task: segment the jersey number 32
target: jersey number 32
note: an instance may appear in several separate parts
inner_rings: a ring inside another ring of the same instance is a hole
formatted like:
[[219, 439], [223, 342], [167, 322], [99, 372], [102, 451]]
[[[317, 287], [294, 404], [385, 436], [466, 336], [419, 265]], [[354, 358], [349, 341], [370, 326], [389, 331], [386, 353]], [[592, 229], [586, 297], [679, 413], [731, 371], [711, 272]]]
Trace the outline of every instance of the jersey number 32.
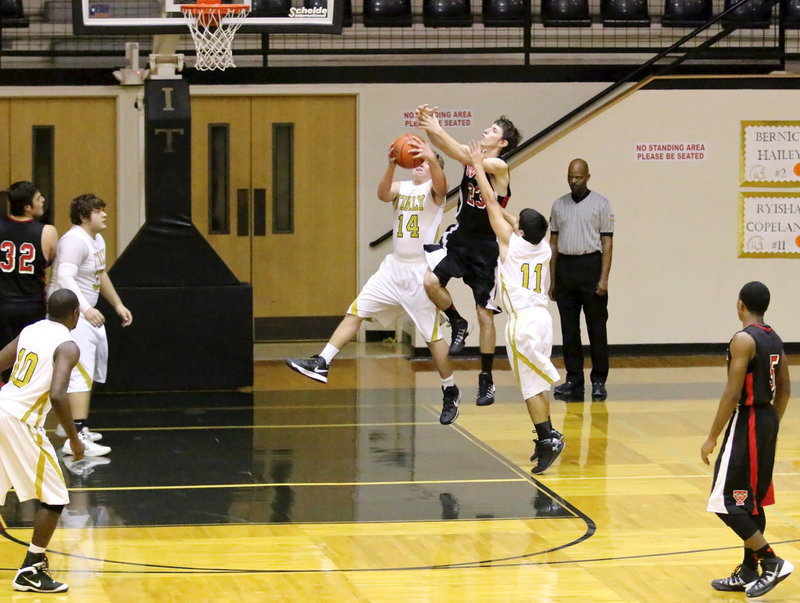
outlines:
[[0, 243], [0, 270], [6, 273], [12, 272], [17, 268], [19, 273], [24, 274], [34, 274], [34, 269], [33, 263], [35, 259], [36, 251], [34, 245], [26, 242], [20, 245], [18, 251], [14, 241], [5, 240]]

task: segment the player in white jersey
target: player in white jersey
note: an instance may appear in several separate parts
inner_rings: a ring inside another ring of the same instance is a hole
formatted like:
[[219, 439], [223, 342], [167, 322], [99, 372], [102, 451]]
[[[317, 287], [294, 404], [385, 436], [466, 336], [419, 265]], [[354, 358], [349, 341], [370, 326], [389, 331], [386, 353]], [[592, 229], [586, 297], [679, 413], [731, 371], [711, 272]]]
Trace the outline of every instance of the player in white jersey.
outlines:
[[[73, 335], [81, 351], [81, 360], [71, 374], [68, 392], [76, 427], [82, 438], [86, 451], [86, 456], [95, 457], [107, 454], [112, 448], [95, 443], [103, 436], [88, 429], [88, 416], [93, 382], [105, 383], [108, 357], [108, 345], [103, 314], [95, 308], [100, 294], [109, 302], [122, 321], [124, 328], [132, 323], [132, 314], [123, 304], [106, 271], [106, 245], [101, 233], [106, 227], [105, 202], [91, 193], [75, 197], [70, 206], [70, 218], [73, 225], [59, 240], [56, 262], [53, 267], [50, 289], [67, 288], [75, 293], [80, 303], [81, 317]], [[62, 450], [64, 454], [72, 454], [71, 444], [67, 439]], [[64, 436], [63, 431], [57, 430], [58, 435]]]
[[537, 474], [547, 470], [564, 448], [563, 436], [551, 427], [549, 395], [550, 386], [558, 380], [559, 375], [550, 358], [552, 346], [552, 319], [547, 308], [549, 300], [547, 296], [551, 250], [549, 245], [544, 239], [548, 226], [547, 220], [536, 210], [528, 208], [522, 210], [516, 219], [502, 209], [483, 168], [483, 157], [479, 143], [472, 141], [470, 145], [470, 158], [482, 196], [486, 203], [490, 222], [498, 240], [499, 250], [498, 267], [500, 286], [500, 300], [508, 314], [506, 333], [507, 355], [520, 387], [537, 436], [534, 454], [530, 459], [538, 462], [531, 472]]
[[387, 168], [378, 186], [378, 199], [394, 206], [393, 253], [386, 256], [377, 272], [371, 276], [320, 354], [307, 358], [290, 358], [285, 361], [290, 368], [312, 379], [327, 383], [330, 363], [343, 347], [354, 338], [364, 320], [376, 319], [386, 326], [392, 325], [404, 312], [409, 315], [427, 343], [442, 380], [443, 408], [440, 418], [442, 424], [452, 423], [457, 417], [460, 392], [455, 383], [446, 345], [440, 332], [439, 311], [428, 297], [423, 285], [426, 263], [423, 245], [433, 243], [437, 238], [447, 191], [442, 161], [422, 139], [416, 137], [415, 156], [426, 161], [412, 170], [412, 180], [393, 181], [396, 162], [390, 145]]
[[13, 487], [19, 501], [38, 499], [40, 506], [35, 515], [33, 536], [24, 561], [11, 584], [15, 590], [41, 592], [65, 592], [69, 587], [50, 578], [45, 552], [65, 505], [69, 503], [68, 493], [55, 451], [44, 430], [45, 419], [52, 405], [72, 444], [77, 460], [83, 455], [83, 445], [74, 425], [66, 392], [70, 373], [79, 360], [80, 352], [70, 333], [80, 319], [78, 298], [69, 290], [59, 290], [51, 294], [47, 305], [48, 317], [23, 329], [17, 338], [0, 350], [0, 371], [13, 366], [10, 379], [0, 390], [0, 504], [5, 504], [6, 493]]

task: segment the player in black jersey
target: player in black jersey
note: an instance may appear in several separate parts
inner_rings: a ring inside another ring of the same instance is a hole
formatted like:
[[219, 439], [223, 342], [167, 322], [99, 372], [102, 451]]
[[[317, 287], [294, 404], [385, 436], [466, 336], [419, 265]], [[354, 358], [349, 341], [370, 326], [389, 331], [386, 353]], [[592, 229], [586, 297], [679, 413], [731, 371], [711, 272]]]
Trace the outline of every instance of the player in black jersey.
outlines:
[[[58, 237], [55, 226], [43, 224], [39, 220], [44, 212], [45, 199], [32, 182], [20, 181], [12, 184], [8, 191], [10, 214], [0, 219], [0, 348], [16, 338], [24, 327], [46, 317], [45, 288], [45, 270], [55, 257]], [[4, 371], [2, 381], [7, 381], [10, 371]]]
[[[435, 115], [436, 107], [422, 105], [417, 108], [417, 119], [432, 143], [450, 157], [462, 163], [464, 167], [456, 218], [457, 222], [447, 229], [439, 244], [426, 246], [429, 269], [425, 278], [425, 287], [431, 300], [447, 315], [452, 329], [450, 353], [454, 355], [463, 349], [469, 330], [468, 322], [457, 312], [446, 286], [451, 278], [462, 278], [472, 291], [475, 300], [480, 333], [481, 370], [476, 404], [483, 406], [493, 404], [495, 390], [491, 373], [496, 339], [494, 314], [500, 311], [494, 301], [495, 275], [499, 251], [497, 242], [469, 159], [469, 147], [458, 142], [443, 130]], [[508, 164], [499, 156], [514, 149], [519, 143], [521, 135], [510, 119], [502, 116], [483, 131], [480, 143], [484, 156], [483, 167], [497, 196], [498, 203], [505, 209], [510, 197], [510, 180]]]
[[[781, 339], [770, 326], [764, 325], [764, 316], [770, 301], [769, 289], [761, 282], [749, 282], [741, 289], [737, 305], [738, 315], [744, 327], [730, 340], [728, 355], [728, 380], [707, 440], [701, 447], [701, 458], [707, 465], [724, 425], [728, 424], [715, 466], [713, 484], [707, 510], [716, 513], [744, 542], [744, 559], [729, 577], [711, 581], [713, 589], [725, 591], [745, 591], [750, 598], [766, 594], [793, 571], [793, 564], [776, 556], [764, 536], [766, 521], [763, 507], [774, 504], [772, 476], [779, 423], [786, 409], [790, 394], [790, 379]], [[757, 573], [760, 560], [762, 573]]]

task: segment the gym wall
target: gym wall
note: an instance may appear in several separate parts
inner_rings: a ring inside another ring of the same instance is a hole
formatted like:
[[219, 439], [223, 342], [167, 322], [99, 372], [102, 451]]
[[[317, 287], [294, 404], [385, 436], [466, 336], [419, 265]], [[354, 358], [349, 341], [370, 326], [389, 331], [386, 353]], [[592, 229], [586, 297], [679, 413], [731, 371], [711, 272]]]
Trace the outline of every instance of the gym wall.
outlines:
[[[745, 80], [739, 89], [642, 89], [612, 106], [512, 170], [512, 212], [531, 205], [547, 214], [554, 198], [567, 192], [566, 173], [569, 160], [581, 156], [589, 162], [592, 178], [590, 187], [610, 198], [616, 214], [617, 231], [610, 285], [609, 339], [612, 344], [725, 343], [738, 325], [735, 312], [736, 293], [744, 282], [755, 279], [764, 281], [774, 293], [768, 318], [787, 341], [800, 341], [800, 328], [791, 312], [800, 288], [793, 259], [742, 259], [737, 257], [739, 194], [744, 189], [739, 186], [740, 124], [742, 120], [791, 120], [800, 99], [800, 92], [789, 89], [749, 89]], [[376, 200], [375, 189], [386, 165], [387, 146], [399, 133], [410, 130], [403, 117], [421, 102], [470, 112], [470, 125], [448, 128], [459, 141], [469, 141], [502, 112], [513, 118], [527, 138], [605, 87], [604, 83], [488, 83], [484, 84], [409, 84], [192, 87], [192, 95], [358, 94], [358, 286], [362, 285], [392, 247], [389, 241], [374, 249], [367, 244], [392, 227], [391, 209]], [[47, 96], [111, 95], [117, 97], [118, 251], [123, 250], [143, 220], [138, 128], [140, 121], [133, 89], [48, 87]], [[696, 142], [705, 144], [705, 159], [691, 162], [636, 161], [635, 150], [638, 143]], [[471, 316], [472, 296], [460, 282], [452, 285], [457, 304]], [[451, 188], [460, 180], [461, 168], [449, 160], [445, 168]], [[0, 98], [22, 97], [31, 91], [0, 89]], [[503, 344], [501, 317], [498, 321], [498, 344]], [[477, 335], [471, 335], [468, 345], [477, 346]], [[555, 326], [556, 345], [560, 343], [559, 328]], [[557, 309], [551, 308], [557, 326]], [[425, 346], [417, 336], [414, 345]], [[444, 220], [453, 221], [452, 211]]]

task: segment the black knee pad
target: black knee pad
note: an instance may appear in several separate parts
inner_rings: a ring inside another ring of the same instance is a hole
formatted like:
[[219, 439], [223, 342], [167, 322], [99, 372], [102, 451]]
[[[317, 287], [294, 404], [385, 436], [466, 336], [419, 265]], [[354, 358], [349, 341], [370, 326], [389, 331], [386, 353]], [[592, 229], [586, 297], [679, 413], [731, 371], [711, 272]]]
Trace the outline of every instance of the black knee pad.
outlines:
[[766, 518], [765, 513], [763, 507], [759, 507], [758, 510], [759, 514], [755, 516], [752, 516], [754, 522], [760, 531], [764, 534], [766, 526]]
[[738, 514], [729, 514], [717, 513], [718, 517], [744, 541], [748, 539], [756, 533], [759, 529], [758, 525], [753, 517], [744, 513]]
[[52, 505], [42, 502], [40, 502], [40, 506], [43, 508], [56, 513], [60, 515], [64, 509], [64, 505]]

